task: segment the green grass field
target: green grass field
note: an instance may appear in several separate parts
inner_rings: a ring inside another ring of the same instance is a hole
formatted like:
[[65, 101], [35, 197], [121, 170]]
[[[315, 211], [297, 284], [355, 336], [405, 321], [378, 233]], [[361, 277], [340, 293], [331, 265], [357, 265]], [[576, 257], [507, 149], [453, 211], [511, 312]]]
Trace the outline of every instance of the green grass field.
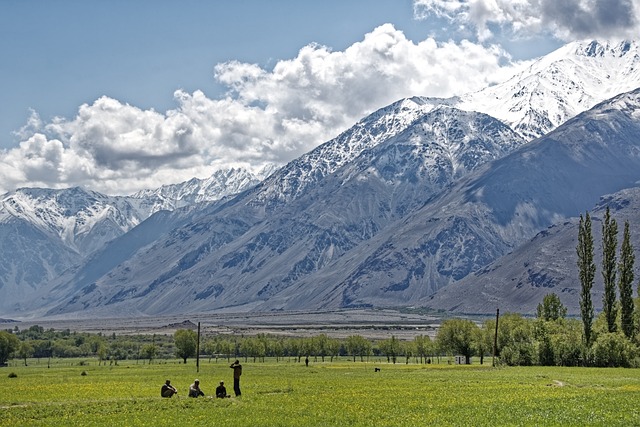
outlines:
[[[427, 365], [350, 362], [345, 359], [331, 363], [313, 362], [309, 365], [285, 361], [243, 362], [242, 398], [219, 399], [207, 398], [192, 399], [186, 396], [188, 386], [197, 376], [206, 395], [212, 394], [218, 382], [223, 379], [232, 394], [232, 372], [226, 360], [217, 362], [201, 361], [200, 372], [196, 373], [195, 361], [186, 365], [173, 361], [142, 365], [130, 361], [114, 366], [99, 366], [93, 359], [85, 366], [59, 359], [48, 369], [46, 361], [31, 361], [27, 367], [13, 360], [11, 367], [0, 368], [0, 426], [153, 426], [206, 425], [237, 426], [421, 426], [571, 425], [580, 426], [592, 425], [623, 426], [640, 425], [640, 369], [559, 368], [549, 367], [495, 368], [488, 365], [455, 366], [444, 363]], [[168, 377], [179, 390], [179, 395], [171, 399], [159, 398], [159, 388]], [[374, 372], [374, 367], [381, 367], [381, 372]], [[8, 378], [13, 371], [17, 378]]]

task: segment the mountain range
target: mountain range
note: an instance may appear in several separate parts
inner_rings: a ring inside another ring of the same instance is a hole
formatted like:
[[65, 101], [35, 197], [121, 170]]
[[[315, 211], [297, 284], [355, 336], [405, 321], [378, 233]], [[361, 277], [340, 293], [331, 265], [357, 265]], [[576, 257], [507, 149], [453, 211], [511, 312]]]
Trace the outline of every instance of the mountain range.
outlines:
[[[24, 316], [56, 315], [66, 317], [152, 315], [212, 311], [308, 310], [333, 308], [426, 306], [433, 309], [488, 314], [499, 305], [515, 311], [531, 312], [546, 292], [557, 291], [571, 312], [577, 305], [575, 263], [567, 254], [576, 248], [571, 239], [576, 216], [608, 200], [631, 211], [637, 199], [632, 191], [640, 179], [640, 60], [636, 42], [605, 43], [585, 42], [570, 44], [537, 61], [507, 82], [472, 94], [448, 99], [417, 97], [401, 100], [368, 116], [343, 133], [260, 180], [245, 171], [221, 172], [208, 183], [196, 181], [118, 199], [80, 189], [58, 190], [22, 189], [4, 196], [0, 219], [4, 265], [0, 273], [1, 311]], [[214, 181], [224, 189], [208, 195]]]
[[76, 187], [62, 190], [24, 188], [4, 194], [0, 202], [0, 258], [4, 261], [0, 265], [0, 311], [20, 311], [19, 301], [27, 301], [40, 292], [42, 286], [59, 276], [68, 269], [76, 266], [111, 240], [128, 232], [157, 212], [214, 201], [239, 192], [260, 182], [260, 177], [240, 168], [217, 172], [205, 180], [193, 179], [180, 185], [167, 185], [155, 190], [149, 190], [126, 197], [107, 196], [93, 191]]

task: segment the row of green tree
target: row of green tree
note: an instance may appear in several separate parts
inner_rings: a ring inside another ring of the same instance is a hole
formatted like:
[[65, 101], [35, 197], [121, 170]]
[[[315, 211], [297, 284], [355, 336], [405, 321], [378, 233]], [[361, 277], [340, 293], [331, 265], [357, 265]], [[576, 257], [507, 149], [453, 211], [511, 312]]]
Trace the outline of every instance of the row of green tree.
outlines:
[[72, 332], [68, 329], [64, 330], [46, 329], [38, 325], [34, 325], [21, 331], [16, 325], [12, 330], [0, 331], [0, 363], [6, 363], [10, 357], [24, 359], [25, 363], [28, 358], [46, 359], [59, 358], [97, 357], [100, 362], [107, 361], [114, 362], [118, 360], [144, 358], [149, 348], [153, 348], [153, 355], [163, 358], [174, 357], [174, 341], [171, 335], [120, 335], [112, 334], [106, 337], [101, 333], [96, 334]]
[[[347, 357], [354, 361], [366, 361], [372, 356], [385, 357], [389, 363], [431, 363], [455, 355], [464, 356], [469, 362], [474, 355], [482, 364], [485, 357], [495, 355], [498, 363], [510, 365], [613, 366], [637, 366], [640, 360], [636, 334], [630, 339], [620, 332], [611, 332], [604, 311], [594, 320], [591, 330], [592, 345], [586, 346], [581, 320], [566, 318], [566, 309], [555, 294], [548, 294], [538, 306], [538, 316], [534, 319], [511, 313], [479, 323], [466, 319], [450, 319], [443, 322], [434, 336], [416, 335], [411, 341], [401, 340], [392, 335], [387, 339], [372, 340], [356, 334], [340, 339], [321, 334], [312, 337], [296, 338], [260, 334], [256, 336], [215, 335], [203, 337], [199, 344], [196, 332], [188, 329], [177, 330], [173, 335], [150, 335], [120, 336], [45, 330], [37, 325], [23, 331], [15, 330], [0, 331], [0, 362], [5, 363], [12, 357], [26, 360], [33, 358], [95, 357], [102, 363], [115, 363], [119, 360], [131, 359], [152, 361], [162, 359], [178, 358], [185, 363], [199, 351], [201, 358], [216, 359], [244, 358], [259, 361], [267, 357], [300, 361], [308, 356], [315, 360], [332, 361], [338, 357]], [[640, 320], [634, 316], [634, 331], [640, 330]]]

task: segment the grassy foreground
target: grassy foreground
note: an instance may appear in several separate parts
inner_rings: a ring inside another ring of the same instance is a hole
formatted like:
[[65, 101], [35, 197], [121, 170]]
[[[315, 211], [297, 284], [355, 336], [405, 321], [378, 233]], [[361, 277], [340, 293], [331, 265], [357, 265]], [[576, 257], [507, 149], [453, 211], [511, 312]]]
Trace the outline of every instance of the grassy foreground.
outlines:
[[[100, 366], [94, 361], [83, 367], [60, 359], [48, 369], [46, 361], [33, 361], [26, 367], [13, 362], [12, 366], [0, 370], [0, 426], [154, 426], [201, 425], [268, 426], [414, 426], [576, 425], [640, 425], [640, 369], [557, 368], [553, 367], [493, 368], [486, 365], [457, 366], [445, 364], [414, 365], [346, 361], [319, 363], [312, 360], [309, 367], [289, 361], [243, 362], [242, 398], [219, 399], [207, 398], [193, 399], [186, 397], [187, 387], [197, 376], [206, 395], [212, 394], [218, 382], [224, 379], [228, 392], [232, 393], [232, 372], [225, 360], [218, 363], [203, 361], [197, 374], [194, 361], [184, 365], [173, 361], [147, 365], [123, 361], [117, 366]], [[178, 389], [179, 395], [171, 399], [159, 398], [159, 387], [168, 377]], [[18, 377], [8, 378], [13, 371]]]

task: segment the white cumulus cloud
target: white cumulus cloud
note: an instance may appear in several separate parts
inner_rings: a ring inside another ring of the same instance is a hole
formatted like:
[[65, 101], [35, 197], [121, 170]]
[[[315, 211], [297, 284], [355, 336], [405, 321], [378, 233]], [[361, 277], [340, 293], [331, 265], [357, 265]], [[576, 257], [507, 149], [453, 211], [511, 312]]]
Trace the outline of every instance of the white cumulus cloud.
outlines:
[[[269, 70], [256, 65], [232, 61], [215, 66], [214, 78], [227, 88], [227, 94], [217, 99], [209, 99], [201, 90], [190, 93], [180, 90], [174, 93], [176, 108], [163, 113], [152, 110], [144, 110], [105, 96], [79, 107], [76, 117], [43, 123], [35, 112], [18, 134], [22, 140], [18, 147], [0, 152], [0, 181], [5, 191], [25, 186], [40, 186], [57, 188], [79, 185], [109, 194], [127, 194], [138, 190], [210, 175], [216, 169], [240, 166], [256, 169], [268, 163], [284, 164], [338, 134], [369, 113], [401, 98], [417, 95], [445, 97], [477, 90], [510, 77], [521, 64], [511, 63], [508, 54], [496, 46], [476, 44], [468, 41], [439, 43], [432, 39], [414, 42], [390, 24], [385, 24], [366, 34], [363, 40], [341, 51], [314, 44], [303, 47], [295, 58], [279, 61]], [[461, 12], [442, 1], [442, 8], [449, 8], [451, 14]]]

